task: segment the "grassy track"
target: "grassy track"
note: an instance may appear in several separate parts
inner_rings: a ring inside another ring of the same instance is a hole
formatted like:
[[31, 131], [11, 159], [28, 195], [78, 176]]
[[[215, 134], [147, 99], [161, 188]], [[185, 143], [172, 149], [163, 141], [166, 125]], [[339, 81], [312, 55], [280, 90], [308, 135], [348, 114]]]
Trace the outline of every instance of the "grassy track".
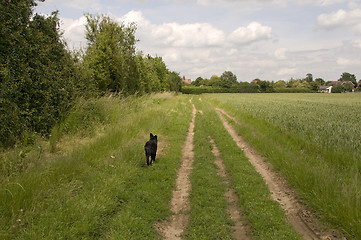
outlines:
[[[209, 139], [208, 127], [205, 125], [204, 116], [198, 113], [196, 117], [194, 143], [194, 155], [195, 159], [191, 178], [192, 190], [190, 195], [191, 205], [191, 214], [187, 234], [187, 239], [231, 239], [230, 232], [230, 221], [226, 209], [226, 202], [224, 196], [225, 190], [226, 188], [221, 179], [217, 174], [217, 166], [214, 164], [215, 158], [211, 151], [212, 149]], [[192, 102], [198, 102], [194, 97]]]
[[361, 231], [359, 227], [361, 223], [361, 190], [360, 177], [361, 167], [360, 162], [361, 152], [360, 148], [354, 148], [360, 145], [361, 141], [359, 137], [360, 125], [356, 124], [361, 118], [361, 95], [355, 95], [283, 94], [269, 94], [265, 95], [257, 94], [231, 94], [227, 95], [213, 95], [201, 96], [205, 100], [225, 109], [243, 124], [234, 124], [238, 132], [264, 156], [285, 176], [309, 206], [313, 208], [324, 221], [332, 223], [336, 227], [344, 230], [350, 239], [361, 239]]
[[[67, 154], [50, 153], [46, 146], [39, 145], [27, 149], [28, 154], [23, 159], [17, 150], [1, 155], [1, 165], [2, 169], [0, 195], [0, 239], [87, 239], [100, 238], [123, 239], [155, 239], [159, 237], [153, 227], [154, 222], [162, 220], [169, 214], [168, 203], [172, 192], [176, 170], [179, 165], [182, 144], [185, 138], [191, 115], [191, 108], [185, 97], [163, 94], [122, 100], [112, 99], [101, 99], [102, 105], [100, 109], [108, 109], [105, 113], [108, 117], [107, 124], [101, 134], [83, 144], [79, 144], [74, 147], [67, 146]], [[144, 168], [144, 144], [148, 137], [150, 131], [158, 135], [165, 146], [153, 167]], [[6, 171], [13, 159], [25, 166], [21, 171], [13, 172]], [[61, 150], [64, 143], [59, 142], [57, 147]]]
[[[50, 141], [36, 139], [34, 145], [23, 146], [0, 153], [0, 239], [159, 239], [154, 223], [161, 222], [171, 215], [169, 205], [182, 153], [182, 149], [192, 115], [192, 107], [189, 101], [190, 96], [176, 96], [166, 93], [122, 99], [108, 97], [89, 101], [81, 101], [67, 119], [54, 128]], [[214, 139], [226, 167], [230, 185], [238, 195], [240, 207], [252, 230], [252, 239], [300, 239], [299, 235], [293, 231], [278, 203], [270, 199], [270, 192], [265, 183], [225, 129], [214, 108], [218, 105], [237, 118], [242, 124], [232, 123], [236, 130], [284, 176], [300, 195], [324, 220], [345, 231], [350, 239], [361, 239], [361, 175], [361, 143], [359, 137], [361, 128], [358, 122], [361, 117], [361, 95], [281, 94], [210, 94], [192, 98], [193, 102], [204, 114], [197, 114], [195, 125], [193, 171], [191, 175], [190, 216], [185, 239], [232, 239], [231, 230], [232, 221], [226, 209], [227, 203], [224, 195], [226, 188], [224, 181], [217, 173], [217, 168], [208, 135]], [[149, 139], [149, 132], [157, 134], [160, 146], [157, 161], [152, 167], [145, 167], [144, 144]], [[29, 142], [35, 141], [29, 136]]]
[[[218, 235], [208, 235], [213, 229], [217, 229], [219, 224], [229, 231], [229, 220], [224, 219], [224, 213], [220, 214], [213, 209], [216, 205], [225, 213], [225, 201], [223, 197], [225, 186], [220, 183], [220, 177], [216, 175], [216, 169], [214, 165], [214, 158], [211, 152], [211, 147], [208, 136], [210, 135], [215, 141], [221, 153], [221, 157], [224, 161], [231, 180], [231, 185], [235, 190], [238, 195], [240, 201], [240, 205], [253, 231], [252, 235], [254, 239], [300, 239], [299, 235], [295, 233], [285, 219], [284, 212], [280, 209], [279, 204], [270, 199], [270, 193], [262, 178], [253, 167], [224, 128], [221, 121], [215, 111], [213, 107], [203, 101], [201, 102], [195, 98], [196, 108], [203, 111], [204, 115], [197, 115], [195, 137], [196, 141], [195, 146], [195, 169], [192, 178], [192, 182], [194, 183], [191, 200], [192, 211], [191, 212], [191, 223], [189, 228], [190, 238], [197, 239], [202, 239], [203, 235], [211, 238]], [[211, 187], [212, 191], [208, 191], [208, 185]], [[213, 215], [213, 213], [218, 213], [220, 217]], [[228, 234], [223, 238], [229, 238]], [[208, 219], [209, 216], [214, 218]]]

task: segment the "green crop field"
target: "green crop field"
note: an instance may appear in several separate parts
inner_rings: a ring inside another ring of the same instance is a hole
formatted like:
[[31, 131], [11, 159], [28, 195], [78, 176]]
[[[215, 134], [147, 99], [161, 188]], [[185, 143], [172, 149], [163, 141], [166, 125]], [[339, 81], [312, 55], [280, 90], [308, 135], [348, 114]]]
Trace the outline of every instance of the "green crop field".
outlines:
[[236, 125], [240, 134], [282, 173], [305, 201], [311, 207], [326, 221], [332, 223], [358, 239], [361, 238], [361, 187], [361, 110], [361, 95], [356, 94], [231, 94], [216, 94], [212, 95], [202, 95], [203, 100], [225, 109], [239, 120], [243, 125]]
[[[182, 149], [192, 117], [192, 103], [197, 109], [194, 132], [194, 163], [189, 178], [192, 186], [189, 196], [188, 224], [184, 230], [183, 239], [233, 239], [232, 230], [234, 223], [227, 212], [227, 202], [224, 196], [227, 187], [233, 188], [238, 198], [237, 202], [249, 227], [250, 239], [300, 239], [300, 235], [294, 231], [279, 203], [271, 199], [268, 187], [226, 130], [214, 108], [222, 108], [238, 121], [229, 121], [238, 133], [269, 162], [288, 182], [295, 190], [299, 198], [330, 227], [343, 232], [348, 239], [361, 239], [361, 119], [361, 94], [224, 94], [178, 95], [163, 93], [136, 97], [121, 98], [109, 96], [90, 100], [80, 100], [66, 118], [53, 128], [50, 139], [32, 138], [27, 142], [13, 149], [3, 150], [0, 154], [0, 239], [160, 239], [161, 235], [156, 226], [171, 216], [170, 202], [175, 185], [177, 173], [182, 161]], [[157, 134], [159, 140], [157, 160], [151, 167], [145, 167], [144, 144], [149, 138], [149, 132]], [[227, 171], [227, 177], [218, 176], [210, 138], [214, 139]], [[225, 185], [224, 178], [228, 178], [229, 186]]]

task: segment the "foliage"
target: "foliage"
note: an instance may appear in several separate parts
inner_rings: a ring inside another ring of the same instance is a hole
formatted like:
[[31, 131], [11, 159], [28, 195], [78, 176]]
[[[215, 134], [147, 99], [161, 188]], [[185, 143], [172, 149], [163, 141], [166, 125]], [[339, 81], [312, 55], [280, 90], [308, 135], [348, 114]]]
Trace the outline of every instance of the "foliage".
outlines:
[[191, 85], [195, 86], [199, 86], [203, 85], [203, 83], [204, 79], [202, 77], [198, 77], [196, 80], [191, 83]]
[[226, 88], [207, 86], [196, 87], [194, 86], [183, 86], [181, 90], [183, 94], [192, 94], [213, 93], [255, 93], [259, 92], [259, 88], [257, 85], [246, 83], [248, 82], [242, 82], [235, 86], [230, 88]]
[[119, 24], [107, 16], [87, 15], [86, 36], [88, 43], [88, 50], [70, 53], [62, 37], [58, 15], [58, 11], [47, 17], [32, 12], [36, 4], [35, 0], [26, 1], [0, 1], [0, 12], [0, 112], [0, 147], [9, 147], [23, 140], [27, 132], [48, 136], [52, 127], [62, 118], [64, 118], [77, 97], [83, 97], [87, 98], [102, 95], [108, 92], [121, 92], [125, 95], [167, 91], [180, 91], [181, 79], [175, 72], [170, 72], [167, 68], [161, 57], [143, 57], [141, 53], [135, 54], [135, 32], [136, 28], [134, 24], [127, 25]]
[[355, 85], [353, 86], [357, 86], [357, 82], [356, 77], [354, 74], [351, 74], [347, 72], [344, 72], [338, 80], [339, 81], [350, 81]]
[[85, 60], [86, 63], [92, 71], [92, 76], [97, 85], [98, 89], [103, 92], [108, 91], [126, 91], [124, 92], [134, 91], [136, 83], [129, 81], [133, 79], [131, 75], [134, 66], [135, 44], [136, 42], [134, 34], [136, 29], [133, 24], [126, 26], [122, 24], [120, 25], [107, 16], [100, 16], [86, 15], [87, 20], [86, 29], [86, 38], [88, 41], [88, 47]]
[[309, 72], [306, 76], [305, 81], [310, 83], [313, 82], [313, 75], [310, 73]]
[[51, 128], [70, 106], [77, 91], [74, 85], [75, 80], [73, 76], [76, 71], [73, 58], [66, 50], [59, 28], [59, 20], [56, 11], [47, 17], [36, 14], [32, 17], [32, 11], [36, 1], [1, 1], [1, 9], [7, 14], [2, 14], [0, 37], [0, 106], [1, 117], [0, 126], [0, 147], [13, 146], [25, 131], [36, 132], [44, 135], [48, 134]]
[[315, 78], [315, 82], [319, 85], [322, 86], [320, 85], [325, 85], [325, 81], [321, 78], [317, 78], [316, 80]]
[[221, 75], [220, 80], [220, 86], [226, 88], [230, 88], [233, 86], [231, 85], [236, 85], [238, 83], [236, 75], [235, 75], [230, 71], [226, 71]]
[[174, 91], [179, 91], [181, 84], [181, 78], [174, 72], [169, 71], [161, 57], [153, 57], [149, 55], [143, 56], [141, 52], [136, 53], [135, 48], [135, 44], [137, 41], [135, 37], [136, 26], [134, 24], [124, 25], [123, 23], [119, 24], [108, 16], [91, 15], [87, 13], [86, 37], [88, 41], [88, 48], [84, 60], [84, 64], [89, 67], [93, 79], [100, 93], [110, 92], [121, 92], [126, 95], [138, 93], [142, 94], [151, 92]]
[[334, 85], [332, 88], [332, 93], [341, 93], [345, 91], [345, 89], [343, 85], [339, 84], [338, 85]]

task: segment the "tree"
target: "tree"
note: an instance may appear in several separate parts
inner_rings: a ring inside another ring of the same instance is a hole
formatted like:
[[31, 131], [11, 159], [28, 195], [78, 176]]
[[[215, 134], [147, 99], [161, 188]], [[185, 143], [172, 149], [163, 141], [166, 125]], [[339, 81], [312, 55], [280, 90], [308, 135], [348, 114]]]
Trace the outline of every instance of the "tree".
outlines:
[[73, 77], [76, 71], [73, 58], [66, 48], [60, 31], [58, 13], [54, 11], [48, 18], [37, 14], [33, 15], [33, 9], [36, 5], [35, 1], [0, 1], [1, 13], [0, 34], [0, 146], [11, 146], [18, 140], [25, 131], [36, 132], [46, 135], [55, 123], [67, 110], [70, 106], [76, 91]]
[[354, 74], [351, 74], [347, 72], [343, 72], [345, 73], [342, 73], [341, 78], [337, 80], [340, 81], [350, 81], [355, 85], [353, 86], [357, 86], [357, 82], [356, 77]]
[[334, 85], [332, 88], [332, 93], [341, 93], [345, 91], [345, 89], [344, 85], [340, 84], [336, 84], [338, 85]]
[[120, 25], [110, 18], [110, 17], [102, 15], [103, 16], [87, 14], [85, 15], [87, 19], [86, 30], [86, 38], [88, 41], [88, 48], [86, 54], [86, 61], [92, 71], [92, 75], [97, 85], [99, 90], [103, 92], [108, 91], [121, 91], [133, 93], [136, 91], [137, 85], [137, 79], [135, 73], [136, 62], [135, 59], [135, 44], [136, 42], [135, 35], [136, 28], [134, 24], [130, 24], [126, 26], [123, 24]]
[[191, 83], [191, 85], [198, 86], [204, 85], [203, 84], [204, 79], [202, 77], [198, 77], [196, 80]]
[[230, 71], [226, 71], [221, 75], [219, 85], [222, 87], [227, 88], [231, 88], [233, 84], [234, 85], [238, 83], [236, 75], [235, 75]]
[[307, 74], [305, 79], [308, 83], [313, 82], [313, 75], [310, 73]]
[[169, 90], [171, 91], [175, 91], [177, 92], [181, 91], [182, 85], [182, 79], [179, 74], [180, 73], [177, 73], [173, 71], [168, 73], [170, 81], [170, 86]]
[[317, 78], [316, 80], [315, 78], [315, 82], [319, 85], [322, 86], [320, 85], [325, 85], [325, 81], [321, 78]]
[[276, 82], [275, 85], [276, 88], [286, 88], [287, 86], [286, 82], [284, 80], [280, 80]]
[[261, 92], [274, 92], [274, 89], [272, 85], [269, 81], [258, 80], [257, 84], [258, 84], [259, 87]]
[[210, 79], [207, 81], [207, 85], [210, 86], [220, 86], [220, 77], [216, 75], [212, 75]]

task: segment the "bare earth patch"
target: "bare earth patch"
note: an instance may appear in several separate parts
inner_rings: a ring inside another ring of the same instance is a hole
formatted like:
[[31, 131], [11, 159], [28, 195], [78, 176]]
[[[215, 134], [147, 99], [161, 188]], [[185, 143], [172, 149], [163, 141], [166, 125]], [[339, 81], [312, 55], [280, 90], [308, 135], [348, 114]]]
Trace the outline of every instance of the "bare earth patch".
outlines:
[[226, 121], [225, 115], [236, 122], [236, 123], [242, 125], [235, 118], [231, 116], [222, 109], [217, 108], [216, 110], [223, 123], [224, 126], [237, 144], [243, 151], [246, 156], [259, 174], [261, 175], [268, 186], [272, 194], [271, 195], [272, 199], [280, 203], [281, 207], [285, 210], [287, 218], [295, 231], [302, 235], [305, 240], [315, 240], [313, 239], [323, 240], [345, 239], [341, 234], [334, 230], [325, 231], [324, 226], [296, 197], [295, 193], [289, 186], [284, 178], [280, 176], [273, 170], [271, 165], [264, 160], [262, 156], [257, 153], [241, 136], [239, 136], [231, 124]]
[[194, 146], [193, 144], [194, 134], [195, 119], [197, 111], [193, 103], [193, 113], [192, 120], [189, 127], [187, 137], [183, 147], [182, 162], [181, 166], [178, 170], [177, 175], [175, 190], [173, 192], [173, 196], [171, 200], [171, 210], [173, 214], [170, 219], [164, 222], [156, 224], [155, 227], [162, 236], [166, 239], [181, 239], [180, 237], [183, 233], [188, 223], [189, 216], [186, 212], [190, 210], [189, 196], [189, 192], [191, 189], [191, 184], [189, 178], [189, 176], [193, 167], [194, 154], [193, 150]]
[[242, 219], [243, 215], [240, 208], [238, 204], [239, 200], [234, 190], [230, 187], [230, 183], [223, 160], [221, 159], [220, 152], [213, 139], [209, 136], [212, 147], [212, 152], [216, 158], [215, 163], [218, 168], [218, 175], [222, 177], [224, 182], [227, 187], [226, 191], [224, 196], [225, 196], [227, 203], [227, 211], [231, 218], [231, 220], [236, 224], [231, 228], [235, 231], [231, 234], [235, 239], [244, 240], [250, 240], [251, 238], [250, 236], [251, 230], [249, 226], [246, 221]]

